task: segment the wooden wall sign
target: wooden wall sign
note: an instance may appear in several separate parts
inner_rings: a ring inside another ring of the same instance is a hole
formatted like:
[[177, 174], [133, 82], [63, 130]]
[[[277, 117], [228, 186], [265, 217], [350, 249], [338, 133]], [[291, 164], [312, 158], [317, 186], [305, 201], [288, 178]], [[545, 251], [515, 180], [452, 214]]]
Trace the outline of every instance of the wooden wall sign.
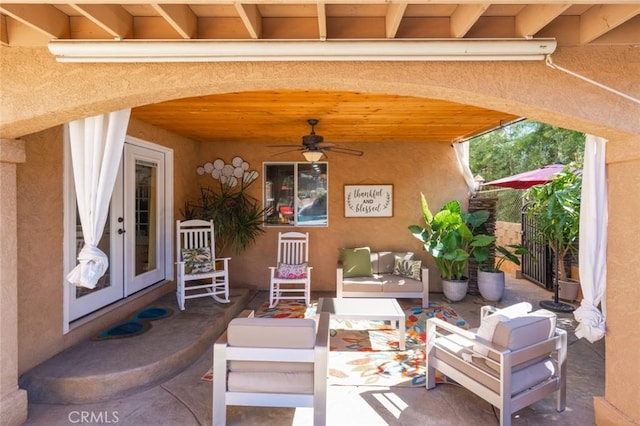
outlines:
[[393, 217], [393, 185], [344, 185], [345, 217]]

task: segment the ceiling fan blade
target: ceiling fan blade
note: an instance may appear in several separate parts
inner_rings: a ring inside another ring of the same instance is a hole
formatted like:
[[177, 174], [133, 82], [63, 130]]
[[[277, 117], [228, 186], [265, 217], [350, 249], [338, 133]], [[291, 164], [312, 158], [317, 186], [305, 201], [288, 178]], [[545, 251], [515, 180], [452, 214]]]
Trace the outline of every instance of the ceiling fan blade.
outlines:
[[363, 156], [364, 152], [363, 151], [347, 148], [337, 146], [333, 146], [331, 147], [321, 148], [325, 151], [329, 151], [343, 154], [347, 154], [357, 156]]
[[303, 147], [299, 144], [282, 144], [280, 145], [267, 145], [267, 147], [296, 147], [300, 148]]
[[317, 147], [321, 149], [333, 147], [336, 147], [337, 145], [333, 143], [329, 142], [323, 142], [315, 144], [316, 146]]
[[[279, 152], [277, 153], [272, 154], [271, 156], [276, 156], [281, 155], [287, 153], [298, 151], [304, 151], [307, 149], [303, 147], [297, 147], [297, 148]], [[280, 147], [286, 147], [286, 145], [280, 145]]]

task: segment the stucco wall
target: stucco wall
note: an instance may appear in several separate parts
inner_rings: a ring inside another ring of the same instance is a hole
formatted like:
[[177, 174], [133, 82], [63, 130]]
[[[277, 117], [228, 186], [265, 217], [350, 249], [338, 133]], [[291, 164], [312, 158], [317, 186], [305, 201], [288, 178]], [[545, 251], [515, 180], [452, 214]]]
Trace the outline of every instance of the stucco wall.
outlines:
[[[61, 125], [53, 128], [24, 137], [27, 161], [17, 167], [18, 247], [18, 327], [19, 375], [66, 348], [92, 335], [108, 325], [123, 319], [141, 306], [172, 290], [172, 282], [132, 303], [118, 307], [81, 326], [74, 326], [68, 334], [63, 335], [63, 292], [65, 288], [63, 266], [63, 133]], [[178, 217], [178, 207], [182, 205], [185, 199], [194, 195], [191, 174], [187, 172], [198, 157], [198, 143], [142, 123], [131, 121], [127, 134], [174, 149], [175, 172], [173, 177], [175, 206], [174, 216]]]
[[640, 136], [625, 140], [609, 141], [607, 149], [607, 172], [609, 184], [609, 213], [606, 312], [607, 321], [606, 354], [606, 400], [637, 424], [640, 424], [640, 368], [638, 368], [638, 352], [640, 348], [640, 332], [636, 324], [640, 306], [640, 253], [638, 249], [638, 235], [640, 235], [640, 223], [637, 219], [640, 211], [640, 199], [636, 196], [640, 183]]
[[[640, 105], [623, 101], [620, 97], [547, 66], [542, 61], [528, 62], [316, 62], [312, 64], [292, 62], [234, 63], [116, 64], [58, 64], [46, 48], [35, 49], [0, 46], [0, 73], [3, 77], [3, 89], [0, 93], [0, 137], [12, 138], [46, 129], [79, 117], [171, 99], [207, 94], [269, 89], [340, 90], [395, 94], [443, 99], [510, 112], [559, 126], [599, 135], [617, 133], [640, 133]], [[640, 97], [637, 78], [640, 73], [640, 51], [632, 46], [583, 46], [574, 48], [560, 47], [553, 56], [556, 64], [627, 93]]]
[[[390, 150], [388, 144], [370, 143], [351, 143], [350, 148], [365, 150], [363, 158], [330, 153], [328, 172], [329, 180], [329, 226], [321, 228], [303, 227], [297, 229], [310, 233], [310, 263], [314, 268], [312, 274], [312, 290], [335, 291], [335, 275], [339, 247], [369, 246], [374, 250], [411, 250], [430, 267], [430, 277], [433, 291], [441, 291], [440, 278], [431, 259], [422, 249], [421, 243], [411, 235], [407, 228], [411, 224], [422, 224], [420, 205], [420, 192], [424, 192], [434, 210], [452, 199], [458, 199], [466, 206], [468, 194], [466, 185], [458, 170], [453, 149], [449, 143], [398, 143]], [[209, 176], [196, 176], [196, 166], [220, 158], [229, 163], [234, 157], [239, 155], [260, 173], [260, 178], [251, 188], [251, 194], [262, 202], [263, 162], [304, 160], [299, 153], [272, 157], [276, 150], [250, 144], [202, 144], [199, 163], [188, 166], [189, 173], [193, 178], [193, 186], [215, 187], [215, 181]], [[278, 233], [292, 228], [267, 227], [264, 235], [258, 237], [256, 244], [240, 255], [231, 252], [225, 254], [232, 257], [230, 278], [232, 284], [256, 286], [267, 290], [269, 281], [268, 266], [275, 266]], [[393, 184], [393, 218], [344, 218], [344, 184]]]

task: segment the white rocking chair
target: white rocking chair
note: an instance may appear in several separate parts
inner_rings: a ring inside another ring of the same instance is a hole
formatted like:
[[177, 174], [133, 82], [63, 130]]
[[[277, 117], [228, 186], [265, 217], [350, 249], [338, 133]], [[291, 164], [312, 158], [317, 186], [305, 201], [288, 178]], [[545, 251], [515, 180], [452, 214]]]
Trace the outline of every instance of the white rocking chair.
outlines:
[[228, 265], [229, 258], [215, 258], [215, 245], [214, 226], [212, 221], [196, 220], [176, 221], [176, 248], [177, 266], [176, 295], [180, 310], [185, 310], [185, 300], [202, 297], [210, 297], [221, 303], [229, 303], [229, 288]]
[[269, 295], [270, 307], [275, 307], [280, 300], [297, 300], [304, 299], [307, 306], [310, 306], [310, 279], [312, 267], [308, 266], [309, 255], [308, 246], [309, 237], [308, 233], [290, 232], [285, 233], [279, 233], [278, 240], [277, 266], [273, 267], [269, 267], [271, 276], [270, 281], [270, 291]]

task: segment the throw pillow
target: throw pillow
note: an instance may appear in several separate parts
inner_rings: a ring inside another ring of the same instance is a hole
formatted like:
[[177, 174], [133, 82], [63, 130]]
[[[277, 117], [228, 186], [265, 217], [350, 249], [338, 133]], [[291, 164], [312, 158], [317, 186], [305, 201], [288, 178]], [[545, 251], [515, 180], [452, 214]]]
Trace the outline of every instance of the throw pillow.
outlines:
[[301, 279], [307, 277], [307, 263], [298, 264], [294, 265], [281, 263], [278, 266], [278, 278], [293, 279]]
[[341, 248], [339, 252], [339, 258], [343, 266], [343, 278], [362, 277], [368, 277], [373, 276], [371, 261], [371, 252], [369, 247], [361, 247], [359, 248]]
[[394, 264], [393, 273], [395, 275], [399, 275], [403, 276], [417, 280], [421, 279], [421, 260], [411, 260], [404, 257], [399, 256], [395, 256], [395, 260]]
[[212, 272], [214, 269], [210, 247], [202, 247], [204, 248], [182, 249], [182, 259], [184, 263], [184, 268], [185, 274], [195, 274]]

